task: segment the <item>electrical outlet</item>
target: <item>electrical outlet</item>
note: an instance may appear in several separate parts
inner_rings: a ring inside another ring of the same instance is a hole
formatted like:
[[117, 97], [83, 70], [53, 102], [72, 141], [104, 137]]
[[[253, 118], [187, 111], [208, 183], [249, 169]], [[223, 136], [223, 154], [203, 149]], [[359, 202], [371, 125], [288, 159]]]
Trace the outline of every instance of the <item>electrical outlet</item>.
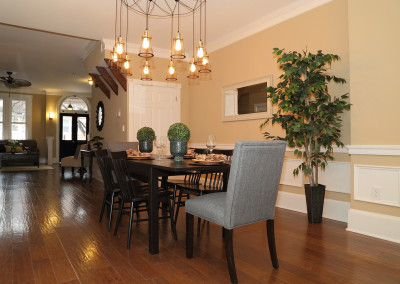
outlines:
[[378, 186], [372, 186], [371, 191], [371, 195], [372, 199], [379, 200], [381, 197], [381, 192], [382, 188]]

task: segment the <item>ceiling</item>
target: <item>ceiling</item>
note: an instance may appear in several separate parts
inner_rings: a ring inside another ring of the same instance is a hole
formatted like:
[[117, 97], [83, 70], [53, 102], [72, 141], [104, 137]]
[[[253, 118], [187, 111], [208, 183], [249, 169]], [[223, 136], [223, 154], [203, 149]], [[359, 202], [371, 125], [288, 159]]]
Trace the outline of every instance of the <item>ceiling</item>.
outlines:
[[[84, 68], [83, 61], [94, 45], [100, 41], [112, 43], [115, 37], [115, 0], [71, 0], [67, 1], [59, 0], [23, 0], [15, 1], [0, 1], [0, 76], [6, 76], [6, 71], [13, 71], [17, 73], [12, 77], [32, 81], [32, 87], [20, 88], [21, 92], [74, 93], [90, 93], [90, 86], [86, 83], [89, 78]], [[237, 0], [207, 0], [207, 46], [209, 53], [280, 22], [330, 1], [330, 0], [255, 0], [248, 1]], [[170, 19], [158, 19], [150, 18], [149, 23], [149, 30], [153, 40], [154, 51], [158, 57], [157, 51], [168, 51], [170, 45], [171, 25]], [[129, 21], [128, 45], [136, 48], [145, 28], [145, 17], [130, 12]], [[187, 16], [180, 19], [180, 30], [183, 35], [186, 52], [190, 53], [192, 46], [192, 16]], [[195, 40], [198, 41], [199, 27], [199, 19], [196, 15], [195, 28]], [[126, 35], [126, 25], [123, 24], [122, 35]], [[181, 0], [187, 3], [195, 2], [199, 0]], [[1, 83], [0, 90], [8, 90]], [[122, 15], [125, 20], [126, 11]]]

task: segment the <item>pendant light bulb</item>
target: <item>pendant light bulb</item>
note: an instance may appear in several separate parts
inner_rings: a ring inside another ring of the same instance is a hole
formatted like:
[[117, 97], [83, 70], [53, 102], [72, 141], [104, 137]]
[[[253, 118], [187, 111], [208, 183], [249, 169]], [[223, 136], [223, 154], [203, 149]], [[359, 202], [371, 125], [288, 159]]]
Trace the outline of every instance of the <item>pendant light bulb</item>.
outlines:
[[126, 60], [124, 63], [124, 67], [125, 69], [129, 69], [130, 67], [129, 60]]
[[204, 65], [208, 64], [208, 57], [206, 56], [204, 56], [202, 61], [202, 65]]
[[150, 71], [149, 70], [149, 66], [147, 64], [144, 66], [143, 73], [147, 75], [148, 75]]
[[142, 44], [143, 49], [148, 49], [150, 46], [150, 41], [148, 33], [148, 30], [146, 30], [143, 37]]
[[175, 50], [179, 52], [180, 51], [182, 50], [182, 39], [179, 32], [178, 31], [175, 39]]
[[195, 72], [196, 70], [196, 66], [194, 62], [192, 62], [190, 66], [190, 70], [191, 72]]
[[116, 48], [117, 54], [121, 55], [124, 51], [124, 44], [122, 36], [119, 36], [118, 41], [116, 45]]
[[204, 51], [204, 46], [201, 40], [200, 40], [197, 47], [197, 57], [200, 61], [203, 57], [205, 52]]
[[169, 70], [169, 74], [171, 74], [171, 75], [175, 73], [175, 69], [173, 65], [170, 65]]

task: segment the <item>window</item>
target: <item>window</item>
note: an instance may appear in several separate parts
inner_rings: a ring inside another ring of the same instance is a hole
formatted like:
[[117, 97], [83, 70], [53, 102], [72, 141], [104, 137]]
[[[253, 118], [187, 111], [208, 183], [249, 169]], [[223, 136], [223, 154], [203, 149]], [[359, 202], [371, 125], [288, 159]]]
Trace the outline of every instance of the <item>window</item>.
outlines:
[[11, 139], [20, 140], [29, 139], [31, 135], [31, 116], [32, 96], [26, 95], [0, 95], [0, 139]]
[[[88, 111], [88, 107], [86, 103], [80, 98], [75, 96], [71, 97], [66, 97], [62, 103], [60, 108], [62, 112], [72, 111], [77, 112], [75, 111], [82, 112], [86, 112]], [[71, 108], [72, 106], [72, 110]]]
[[222, 117], [222, 121], [232, 121], [258, 119], [265, 119], [272, 116], [272, 106], [270, 102], [266, 97], [266, 87], [272, 85], [272, 76], [268, 76], [261, 78], [228, 86], [227, 86], [222, 89], [222, 102], [223, 108]]

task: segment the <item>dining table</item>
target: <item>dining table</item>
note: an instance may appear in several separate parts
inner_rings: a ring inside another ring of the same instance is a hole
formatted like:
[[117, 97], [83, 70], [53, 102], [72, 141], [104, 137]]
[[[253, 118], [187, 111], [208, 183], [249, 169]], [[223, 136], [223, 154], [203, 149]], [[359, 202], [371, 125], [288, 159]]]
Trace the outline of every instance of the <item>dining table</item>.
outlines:
[[183, 175], [188, 172], [195, 171], [203, 173], [223, 173], [223, 191], [227, 189], [228, 178], [230, 169], [230, 162], [209, 165], [196, 163], [190, 159], [186, 159], [181, 162], [176, 162], [172, 159], [165, 158], [160, 160], [153, 158], [147, 159], [128, 159], [127, 164], [130, 173], [137, 178], [148, 182], [149, 186], [149, 213], [148, 232], [149, 250], [150, 254], [159, 254], [159, 224], [158, 220], [159, 208], [158, 191], [160, 178], [165, 180], [169, 176]]

